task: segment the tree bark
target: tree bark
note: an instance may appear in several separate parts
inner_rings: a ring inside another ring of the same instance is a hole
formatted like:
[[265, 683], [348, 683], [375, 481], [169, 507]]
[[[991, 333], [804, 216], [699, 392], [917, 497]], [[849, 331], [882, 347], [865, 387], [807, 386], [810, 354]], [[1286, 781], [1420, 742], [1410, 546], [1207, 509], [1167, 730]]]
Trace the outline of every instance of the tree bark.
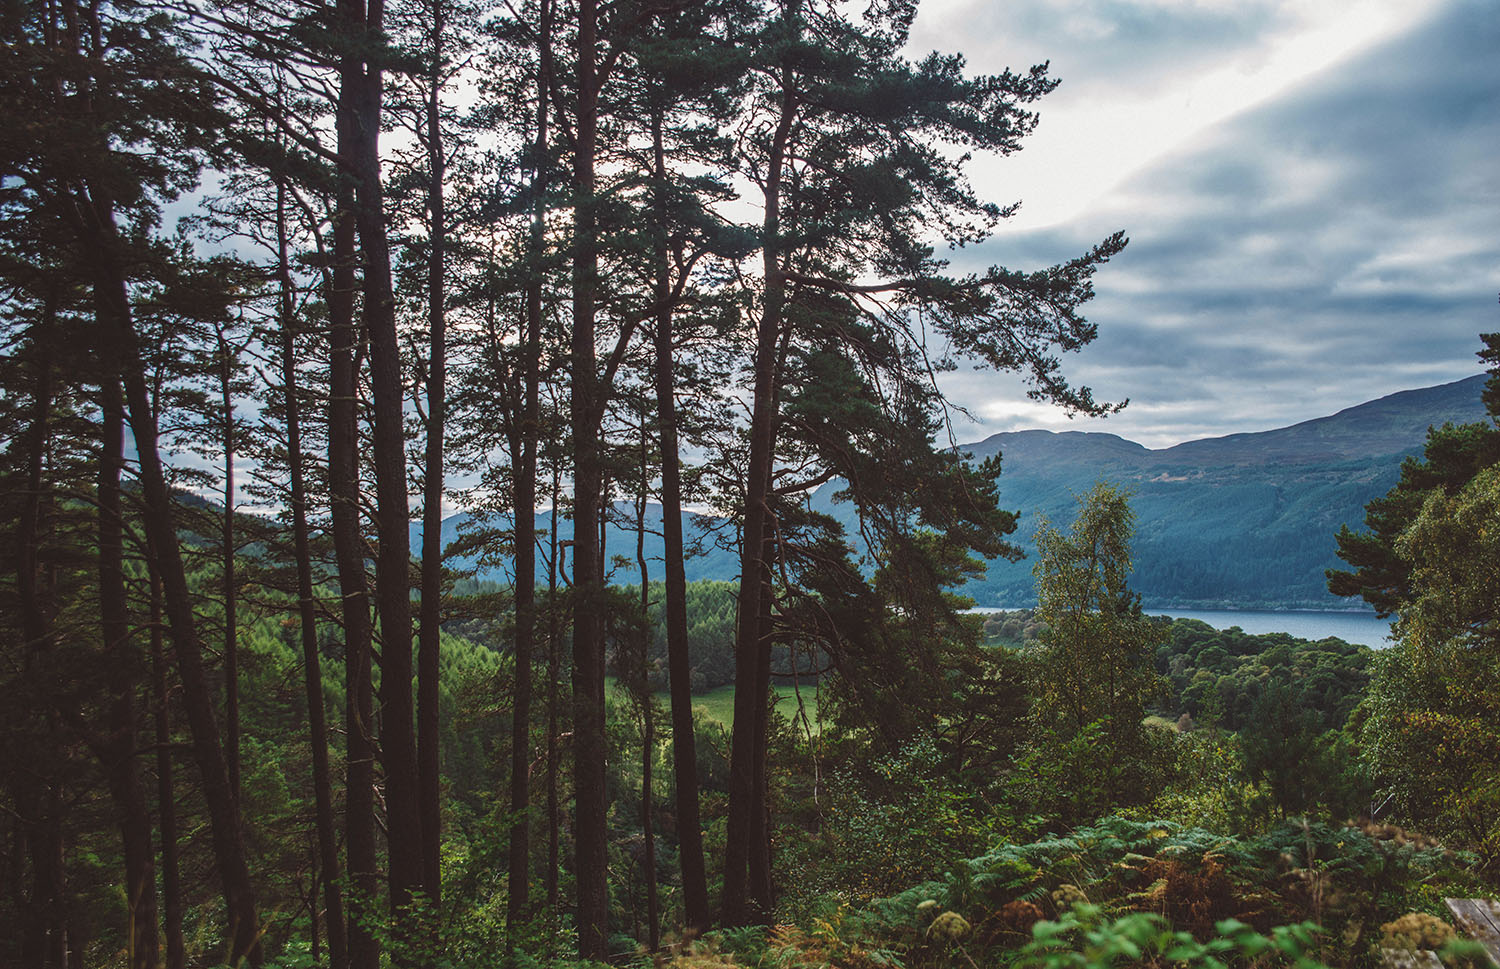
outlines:
[[177, 539], [170, 498], [158, 450], [156, 418], [151, 408], [133, 326], [125, 279], [114, 248], [119, 243], [111, 204], [95, 199], [87, 215], [93, 222], [97, 279], [95, 297], [101, 301], [101, 354], [120, 361], [130, 425], [136, 445], [144, 503], [144, 521], [158, 561], [166, 611], [182, 681], [183, 698], [210, 817], [213, 848], [222, 883], [229, 926], [229, 962], [261, 963], [260, 927], [245, 854], [242, 821], [230, 781], [192, 607], [192, 600]]
[[[336, 117], [339, 178], [332, 222], [333, 268], [328, 296], [330, 332], [330, 379], [328, 465], [332, 525], [345, 643], [346, 711], [346, 859], [352, 893], [346, 928], [351, 969], [379, 969], [379, 944], [360, 918], [372, 911], [378, 894], [377, 851], [375, 823], [375, 757], [370, 603], [360, 522], [359, 441], [359, 384], [355, 348], [358, 341], [355, 319], [356, 270], [357, 265], [354, 186], [348, 174], [356, 147], [354, 92], [360, 62], [349, 39], [340, 60], [341, 83]], [[362, 30], [362, 21], [349, 29]]]
[[[756, 705], [753, 772], [754, 782], [753, 810], [750, 816], [749, 857], [749, 895], [756, 921], [768, 920], [774, 912], [773, 890], [771, 881], [770, 826], [768, 788], [768, 722], [771, 708], [770, 691], [773, 590], [768, 580], [761, 588], [758, 606], [758, 635], [757, 670], [751, 691]], [[769, 564], [774, 553], [773, 531], [768, 526], [763, 546], [763, 561]], [[771, 574], [768, 566], [765, 575]]]
[[[59, 966], [63, 963], [60, 869], [56, 865], [59, 817], [49, 807], [54, 799], [51, 778], [27, 771], [27, 776], [18, 776], [13, 780], [18, 821], [17, 866], [19, 870], [22, 856], [29, 856], [32, 863], [32, 886], [29, 898], [17, 891], [17, 909], [25, 914], [25, 923], [20, 932], [22, 961], [30, 965]], [[44, 356], [38, 362], [32, 417], [26, 432], [27, 490], [17, 528], [17, 578], [25, 651], [24, 669], [29, 678], [37, 675], [40, 660], [51, 651], [53, 641], [48, 614], [43, 605], [44, 593], [37, 580], [41, 516], [47, 485], [45, 475], [48, 429], [52, 407], [52, 366]], [[52, 323], [52, 305], [45, 310], [44, 323]], [[49, 720], [56, 714], [47, 708]], [[45, 690], [51, 684], [37, 684]]]
[[[281, 352], [294, 553], [296, 563], [299, 617], [312, 761], [317, 853], [324, 891], [328, 946], [331, 969], [346, 969], [348, 961], [328, 751], [328, 742], [316, 614], [301, 437], [301, 407], [294, 339], [293, 287], [285, 213], [285, 184], [277, 182], [277, 234]], [[312, 900], [314, 948], [317, 936], [316, 900]]]
[[[25, 451], [27, 458], [27, 490], [16, 532], [17, 554], [17, 588], [27, 655], [45, 650], [50, 643], [49, 625], [42, 604], [42, 597], [37, 581], [39, 534], [46, 487], [45, 470], [48, 431], [53, 403], [52, 395], [53, 367], [44, 354], [39, 354], [36, 366], [36, 380], [33, 392], [33, 413], [26, 432]], [[50, 304], [44, 311], [43, 327], [53, 322], [53, 308]]]
[[163, 610], [161, 584], [154, 561], [148, 563], [150, 590], [150, 644], [154, 682], [153, 687], [158, 795], [158, 813], [159, 849], [162, 873], [161, 885], [164, 933], [166, 937], [166, 969], [184, 969], [186, 962], [180, 870], [178, 855], [173, 761], [172, 756], [167, 662], [163, 650]]
[[[742, 551], [736, 647], [736, 689], [731, 754], [724, 882], [723, 919], [729, 925], [746, 924], [752, 917], [748, 894], [753, 836], [759, 826], [754, 817], [763, 813], [763, 784], [757, 784], [758, 765], [764, 758], [764, 676], [770, 665], [770, 638], [762, 620], [763, 600], [771, 585], [771, 568], [765, 552], [769, 510], [768, 504], [774, 447], [777, 348], [784, 317], [785, 281], [779, 236], [780, 194], [787, 143], [796, 111], [790, 92], [784, 89], [780, 122], [774, 134], [766, 170], [763, 233], [763, 303], [757, 333]], [[765, 919], [770, 913], [756, 912], [754, 918]]]
[[231, 788], [237, 801], [241, 791], [240, 725], [239, 702], [234, 527], [234, 458], [235, 454], [234, 403], [232, 398], [233, 348], [221, 329], [217, 334], [218, 374], [221, 394], [222, 446], [224, 459], [223, 510], [221, 523], [222, 575], [221, 591], [224, 611], [223, 649], [225, 682], [226, 756]]
[[[661, 237], [654, 254], [656, 265], [655, 296], [658, 308], [655, 331], [655, 373], [659, 444], [661, 459], [661, 500], [663, 512], [665, 610], [679, 853], [683, 890], [685, 928], [699, 932], [707, 930], [710, 919], [699, 804], [699, 789], [687, 625], [684, 543], [681, 519], [681, 487], [674, 365], [673, 312], [669, 304], [670, 271], [665, 230], [667, 215], [665, 193], [658, 193], [657, 208]], [[652, 116], [656, 177], [662, 185], [666, 177], [661, 115], [659, 111]]]
[[128, 963], [131, 969], [155, 969], [159, 953], [155, 877], [152, 859], [151, 823], [136, 756], [135, 694], [141, 667], [129, 644], [129, 622], [124, 569], [123, 518], [121, 511], [120, 483], [123, 466], [124, 415], [118, 378], [106, 366], [101, 385], [103, 427], [97, 492], [99, 532], [99, 589], [101, 628], [104, 642], [104, 663], [118, 692], [109, 710], [107, 733], [93, 735], [90, 744], [100, 759], [114, 803], [123, 846], [128, 927]]
[[653, 827], [653, 765], [656, 740], [649, 663], [651, 641], [649, 575], [647, 558], [645, 554], [646, 514], [646, 501], [649, 485], [649, 443], [646, 431], [646, 416], [643, 409], [641, 417], [640, 452], [640, 475], [636, 505], [637, 546], [636, 554], [640, 577], [641, 636], [638, 660], [638, 693], [642, 719], [642, 792], [641, 815], [644, 846], [644, 872], [647, 896], [648, 948], [653, 953], [660, 948], [660, 924], [655, 841]]
[[548, 584], [548, 629], [547, 766], [548, 861], [544, 876], [548, 911], [555, 916], [559, 909], [560, 833], [559, 787], [560, 759], [559, 732], [560, 728], [559, 687], [561, 668], [558, 589], [559, 561], [560, 470], [554, 461], [551, 486], [551, 509], [549, 535]]
[[384, 75], [379, 60], [383, 12], [383, 0], [340, 0], [350, 25], [362, 31], [365, 64], [340, 79], [352, 88], [353, 155], [348, 157], [355, 177], [355, 212], [363, 273], [363, 314], [370, 355], [377, 535], [376, 578], [381, 650], [381, 741], [388, 834], [390, 909], [395, 914], [406, 909], [423, 884], [422, 846], [414, 726], [409, 520], [404, 423], [404, 397], [389, 248], [384, 213], [379, 148]]
[[573, 312], [571, 346], [573, 384], [570, 405], [574, 439], [574, 617], [573, 646], [575, 818], [575, 870], [580, 958], [605, 959], [608, 928], [606, 740], [604, 680], [603, 581], [599, 550], [599, 505], [602, 493], [599, 430], [600, 415], [595, 346], [595, 292], [597, 284], [597, 226], [594, 197], [598, 99], [595, 0], [580, 0], [577, 11], [577, 108], [574, 169]]
[[358, 231], [363, 278], [363, 319], [370, 354], [378, 547], [376, 557], [376, 595], [379, 606], [381, 641], [381, 748], [386, 786], [389, 903], [393, 914], [405, 910], [422, 884], [421, 835], [412, 699], [412, 622], [408, 573], [409, 554], [403, 395], [388, 241], [384, 219], [379, 152], [383, 74], [378, 60], [383, 16], [382, 0], [339, 0], [339, 11], [352, 48], [340, 62], [340, 159], [344, 170], [354, 176], [353, 219]]
[[440, 111], [445, 0], [432, 0], [432, 44], [426, 125], [429, 231], [428, 289], [429, 359], [427, 378], [427, 409], [418, 658], [417, 748], [423, 891], [434, 905], [440, 901], [441, 797], [439, 734], [440, 631], [442, 583], [442, 541], [443, 457], [446, 402], [446, 362], [445, 291], [446, 221], [444, 190], [445, 160]]
[[514, 473], [515, 675], [510, 803], [513, 823], [510, 831], [507, 922], [513, 927], [528, 914], [530, 871], [530, 744], [533, 658], [536, 626], [535, 591], [535, 521], [537, 456], [540, 410], [540, 357], [542, 333], [542, 276], [540, 264], [545, 240], [545, 202], [549, 91], [552, 68], [552, 3], [542, 0], [538, 42], [537, 106], [533, 179], [534, 204], [529, 251], [533, 263], [526, 291], [525, 331], [522, 356], [523, 409], [512, 446]]

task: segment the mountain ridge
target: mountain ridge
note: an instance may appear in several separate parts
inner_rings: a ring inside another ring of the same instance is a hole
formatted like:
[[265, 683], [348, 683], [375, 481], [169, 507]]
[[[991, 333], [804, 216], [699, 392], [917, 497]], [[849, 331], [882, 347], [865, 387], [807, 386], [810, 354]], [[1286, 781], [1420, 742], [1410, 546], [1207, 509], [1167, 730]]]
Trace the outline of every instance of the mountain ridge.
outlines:
[[[1334, 536], [1341, 525], [1362, 529], [1365, 504], [1396, 484], [1404, 456], [1421, 453], [1429, 426], [1485, 420], [1480, 394], [1487, 376], [1480, 374], [1462, 380], [1395, 393], [1286, 427], [1195, 440], [1153, 450], [1111, 434], [1088, 432], [1002, 432], [963, 448], [978, 459], [1002, 452], [1001, 503], [1022, 513], [1021, 526], [1012, 541], [1029, 551], [1039, 520], [1068, 524], [1076, 507], [1074, 498], [1102, 479], [1132, 490], [1136, 524], [1134, 587], [1148, 606], [1190, 608], [1349, 608], [1355, 604], [1326, 593], [1323, 570], [1339, 567]], [[1030, 560], [1020, 563], [994, 562], [985, 577], [964, 589], [982, 605], [1017, 606], [1031, 603]]]
[[[976, 458], [988, 457], [1005, 442], [1035, 441], [1040, 436], [1062, 439], [1093, 438], [1117, 443], [1121, 453], [1136, 453], [1142, 460], [1169, 463], [1197, 460], [1199, 455], [1220, 456], [1253, 448], [1258, 458], [1295, 456], [1310, 460], [1380, 454], [1404, 453], [1423, 444], [1428, 427], [1483, 419], [1485, 415], [1479, 396], [1487, 376], [1479, 374], [1459, 380], [1427, 387], [1400, 391], [1341, 409], [1334, 414], [1313, 418], [1283, 427], [1190, 440], [1156, 450], [1109, 432], [1031, 429], [993, 434], [978, 442], [959, 445], [960, 449], [973, 452]], [[1310, 439], [1334, 444], [1333, 450], [1317, 451], [1305, 446]], [[1337, 437], [1326, 433], [1331, 429], [1337, 431]], [[1369, 426], [1379, 419], [1383, 426]], [[1365, 425], [1356, 431], [1353, 424]]]
[[[1341, 524], [1362, 529], [1364, 505], [1396, 484], [1403, 456], [1421, 453], [1428, 427], [1486, 418], [1480, 395], [1486, 377], [1482, 374], [1449, 383], [1402, 391], [1285, 427], [1206, 438], [1154, 450], [1109, 432], [1030, 430], [1000, 432], [959, 448], [977, 460], [1002, 453], [1001, 506], [1021, 513], [1020, 527], [1010, 540], [1030, 555], [1037, 526], [1044, 521], [1067, 526], [1076, 511], [1076, 497], [1103, 479], [1131, 491], [1136, 524], [1134, 588], [1151, 608], [1344, 609], [1359, 605], [1330, 595], [1324, 586], [1324, 569], [1340, 566], [1334, 536]], [[963, 587], [979, 606], [1016, 607], [1033, 604], [1032, 557], [1017, 563], [991, 561], [987, 574]], [[736, 555], [709, 544], [708, 554], [687, 560], [688, 579], [734, 579], [739, 567]], [[843, 483], [830, 481], [813, 496], [814, 506], [844, 521], [848, 534], [855, 535], [852, 506], [832, 499]], [[648, 569], [662, 557], [660, 505], [649, 504]], [[635, 536], [620, 525], [610, 525], [606, 545], [634, 557]], [[683, 513], [688, 540], [706, 534], [699, 516]], [[613, 580], [624, 585], [639, 580], [634, 564], [618, 567]], [[445, 544], [457, 535], [461, 514], [444, 521]], [[505, 581], [503, 568], [481, 569], [481, 577]], [[546, 534], [551, 512], [537, 514], [538, 535]], [[420, 525], [413, 525], [414, 547], [419, 547]]]

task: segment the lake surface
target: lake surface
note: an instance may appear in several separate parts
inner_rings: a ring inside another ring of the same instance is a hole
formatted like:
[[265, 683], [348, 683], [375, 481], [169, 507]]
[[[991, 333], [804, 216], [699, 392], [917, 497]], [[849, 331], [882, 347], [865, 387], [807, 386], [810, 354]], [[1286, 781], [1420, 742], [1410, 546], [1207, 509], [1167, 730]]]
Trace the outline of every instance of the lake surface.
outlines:
[[1378, 618], [1372, 613], [1299, 611], [1208, 611], [1177, 609], [1147, 609], [1150, 614], [1200, 620], [1218, 630], [1238, 626], [1247, 633], [1256, 634], [1283, 632], [1299, 638], [1317, 640], [1332, 636], [1351, 642], [1377, 648], [1389, 645], [1390, 621]]
[[[1308, 611], [1253, 611], [1170, 609], [1145, 609], [1148, 614], [1199, 620], [1216, 629], [1226, 630], [1236, 625], [1249, 634], [1283, 632], [1299, 638], [1315, 641], [1332, 636], [1348, 642], [1379, 648], [1389, 645], [1390, 621], [1377, 618], [1373, 613]], [[993, 612], [1005, 610], [980, 607], [970, 611], [979, 612]]]

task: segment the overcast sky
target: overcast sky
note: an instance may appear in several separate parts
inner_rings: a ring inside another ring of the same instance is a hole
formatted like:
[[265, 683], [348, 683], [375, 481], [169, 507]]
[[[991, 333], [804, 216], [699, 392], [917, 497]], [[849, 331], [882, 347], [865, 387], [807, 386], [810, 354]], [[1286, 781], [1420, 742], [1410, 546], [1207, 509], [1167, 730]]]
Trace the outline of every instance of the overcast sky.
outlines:
[[993, 263], [1032, 269], [1075, 255], [1118, 228], [1132, 238], [1127, 250], [1099, 273], [1088, 315], [1101, 329], [1097, 343], [1065, 360], [1070, 377], [1104, 399], [1132, 401], [1123, 413], [1104, 420], [1073, 419], [1026, 400], [1018, 380], [964, 371], [948, 381], [951, 394], [983, 421], [958, 428], [959, 440], [977, 440], [997, 431], [1035, 427], [1112, 432], [1155, 448], [1201, 437], [1284, 426], [1404, 389], [1454, 380], [1479, 372], [1477, 333], [1500, 329], [1500, 9], [1495, 0], [1351, 0], [926, 0], [914, 29], [913, 48], [963, 51], [976, 73], [1046, 61], [1063, 84], [1040, 104], [1041, 127], [1020, 155], [976, 164], [974, 182], [994, 202], [1022, 201], [1022, 211], [994, 240], [954, 257], [960, 269]]

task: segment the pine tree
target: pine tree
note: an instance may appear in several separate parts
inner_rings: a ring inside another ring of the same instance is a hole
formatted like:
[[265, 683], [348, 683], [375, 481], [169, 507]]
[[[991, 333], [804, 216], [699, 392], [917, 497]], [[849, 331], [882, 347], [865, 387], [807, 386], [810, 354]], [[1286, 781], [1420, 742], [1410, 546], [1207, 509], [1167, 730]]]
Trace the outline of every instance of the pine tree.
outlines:
[[1382, 618], [1400, 610], [1412, 597], [1411, 564], [1396, 552], [1397, 540], [1414, 523], [1429, 495], [1439, 491], [1448, 496], [1456, 494], [1483, 469], [1500, 462], [1500, 333], [1480, 334], [1486, 348], [1476, 354], [1491, 367], [1483, 398], [1491, 421], [1429, 429], [1422, 457], [1408, 457], [1402, 463], [1400, 481], [1386, 494], [1366, 504], [1366, 531], [1356, 532], [1343, 525], [1337, 534], [1338, 556], [1352, 567], [1347, 570], [1329, 569], [1326, 573], [1329, 591], [1335, 595], [1364, 598]]
[[132, 276], [157, 221], [160, 204], [194, 184], [221, 120], [212, 92], [181, 54], [184, 44], [171, 23], [126, 4], [81, 7], [72, 3], [24, 6], [6, 21], [7, 44], [24, 56], [9, 60], [3, 82], [7, 99], [29, 117], [48, 119], [31, 140], [8, 140], [3, 168], [19, 187], [7, 200], [8, 208], [26, 208], [40, 217], [60, 241], [86, 256], [91, 272], [82, 282], [90, 288], [96, 322], [90, 337], [97, 355], [117, 366], [123, 386], [123, 404], [138, 454], [146, 524], [156, 556], [204, 793], [210, 811], [214, 847], [230, 926], [229, 958], [259, 963], [261, 953], [255, 898], [246, 863], [241, 819], [229, 778], [174, 522], [174, 514], [159, 452], [156, 414], [152, 411], [131, 295]]
[[[835, 348], [839, 326], [871, 328], [852, 346], [880, 348], [885, 371], [903, 373], [902, 390], [932, 379], [925, 343], [946, 338], [955, 355], [1001, 370], [1020, 370], [1035, 386], [1036, 395], [1084, 412], [1103, 413], [1086, 389], [1069, 388], [1054, 352], [1079, 349], [1096, 335], [1077, 310], [1092, 294], [1089, 281], [1095, 268], [1124, 246], [1124, 236], [1114, 235], [1082, 257], [1037, 273], [992, 268], [983, 274], [954, 279], [934, 252], [933, 238], [956, 245], [981, 240], [1010, 210], [978, 199], [963, 178], [969, 151], [1013, 152], [1036, 122], [1026, 105], [1053, 89], [1044, 65], [1024, 74], [967, 77], [961, 57], [932, 54], [914, 64], [902, 55], [915, 7], [911, 4], [872, 7], [860, 18], [833, 4], [789, 0], [775, 5], [758, 28], [741, 168], [762, 193], [761, 276], [751, 369], [753, 385], [743, 508], [741, 585], [736, 653], [736, 705], [725, 871], [724, 919], [731, 924], [768, 917], [774, 903], [765, 817], [766, 706], [776, 611], [774, 563], [784, 537], [778, 496], [805, 488], [774, 479], [791, 366], [809, 336]], [[889, 401], [904, 418], [941, 408], [941, 397], [923, 392], [918, 403]], [[926, 321], [925, 340], [919, 337], [913, 319]]]

